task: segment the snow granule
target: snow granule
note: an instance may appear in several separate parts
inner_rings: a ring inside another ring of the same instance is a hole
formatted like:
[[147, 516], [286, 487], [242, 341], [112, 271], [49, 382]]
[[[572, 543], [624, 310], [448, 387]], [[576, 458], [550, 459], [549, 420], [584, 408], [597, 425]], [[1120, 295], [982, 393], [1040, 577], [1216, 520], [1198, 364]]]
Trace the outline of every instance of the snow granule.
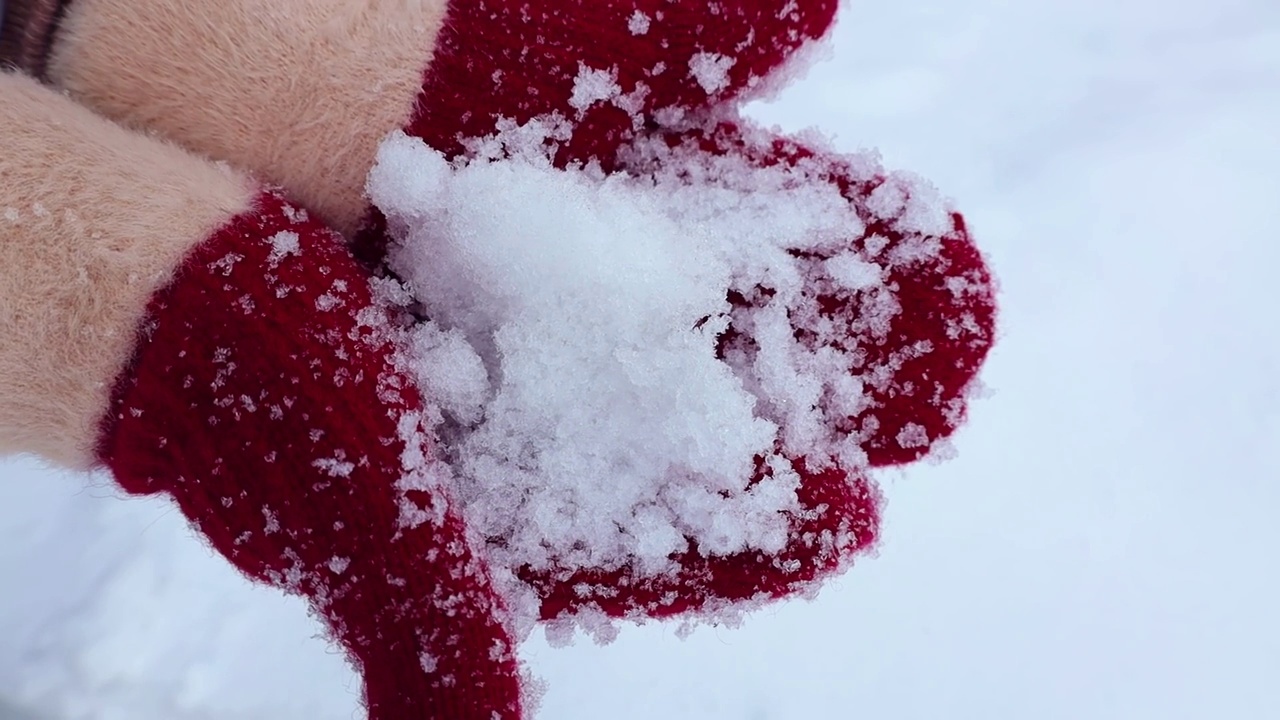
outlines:
[[268, 266], [274, 270], [285, 257], [298, 254], [300, 250], [300, 236], [294, 231], [280, 231], [268, 239], [272, 249], [268, 256]]
[[279, 522], [275, 512], [264, 506], [261, 510], [264, 520], [264, 532], [268, 534], [279, 532], [280, 528]]
[[[479, 542], [486, 542], [496, 578], [514, 578], [520, 568], [554, 572], [627, 567], [643, 576], [669, 572], [676, 552], [721, 556], [749, 551], [776, 552], [786, 547], [799, 479], [786, 458], [804, 457], [811, 468], [856, 467], [866, 459], [855, 439], [836, 431], [837, 422], [866, 409], [866, 392], [884, 382], [884, 367], [858, 376], [855, 338], [881, 342], [902, 306], [884, 281], [889, 263], [921, 263], [938, 250], [936, 238], [897, 244], [891, 254], [873, 237], [856, 244], [872, 219], [933, 229], [946, 207], [909, 178], [893, 176], [861, 215], [831, 182], [813, 182], [802, 167], [766, 167], [684, 146], [637, 142], [623, 159], [639, 176], [556, 170], [548, 155], [559, 121], [543, 118], [473, 143], [474, 156], [451, 163], [418, 140], [396, 132], [383, 143], [366, 188], [394, 238], [388, 262], [428, 318], [408, 332], [408, 362], [431, 406], [404, 437], [433, 435], [442, 458], [407, 458], [402, 490], [448, 482]], [[579, 106], [617, 94], [612, 74], [583, 69], [575, 95]], [[866, 183], [884, 175], [873, 155], [847, 157], [851, 180]], [[401, 521], [412, 525], [443, 516], [442, 508], [421, 508], [404, 503]], [[857, 311], [836, 323], [821, 307], [820, 295], [838, 299]], [[713, 87], [732, 61], [705, 58], [704, 76]], [[906, 427], [898, 441], [928, 445], [922, 428]], [[609, 630], [580, 614], [574, 623], [603, 637]], [[536, 598], [520, 598], [514, 604], [536, 610]], [[773, 473], [756, 472], [762, 461]]]
[[629, 19], [628, 24], [628, 28], [632, 35], [644, 35], [649, 31], [651, 24], [651, 18], [640, 10], [636, 10], [634, 14]]
[[612, 99], [621, 96], [621, 89], [617, 83], [617, 75], [616, 70], [603, 70], [590, 68], [584, 64], [580, 64], [569, 103], [576, 110], [583, 112], [595, 103]]
[[896, 439], [901, 446], [905, 448], [923, 447], [929, 445], [929, 438], [926, 429], [921, 425], [914, 423], [906, 423], [899, 432]]
[[309, 221], [309, 212], [304, 208], [298, 208], [288, 204], [282, 206], [282, 213], [287, 220], [294, 223], [299, 223]]
[[694, 55], [689, 61], [690, 73], [708, 95], [713, 95], [729, 85], [728, 71], [736, 63], [736, 59], [722, 54], [701, 52]]
[[[428, 419], [421, 413], [410, 413], [399, 419], [398, 434], [404, 444], [401, 462], [405, 472], [396, 484], [400, 494], [399, 525], [403, 528], [412, 528], [427, 524], [438, 526], [443, 525], [448, 509], [447, 494], [442, 491], [452, 480], [452, 471], [443, 461], [427, 452], [433, 445], [428, 427]], [[408, 493], [418, 491], [420, 497], [429, 498], [432, 504], [426, 507], [411, 499]]]
[[835, 57], [834, 45], [831, 41], [832, 31], [829, 29], [826, 35], [820, 38], [806, 40], [798, 47], [791, 51], [781, 65], [763, 75], [752, 75], [747, 82], [747, 88], [741, 99], [753, 101], [772, 101], [777, 99], [785, 89], [796, 85], [805, 78], [813, 67]]
[[330, 311], [342, 304], [342, 300], [338, 297], [330, 293], [326, 293], [317, 297], [315, 301], [315, 307], [320, 311], [325, 312]]
[[229, 276], [238, 262], [244, 259], [244, 256], [238, 253], [232, 252], [210, 263], [208, 269], [219, 272], [224, 276]]
[[342, 457], [336, 457], [313, 460], [312, 465], [334, 478], [349, 478], [355, 468], [355, 464], [346, 460]]

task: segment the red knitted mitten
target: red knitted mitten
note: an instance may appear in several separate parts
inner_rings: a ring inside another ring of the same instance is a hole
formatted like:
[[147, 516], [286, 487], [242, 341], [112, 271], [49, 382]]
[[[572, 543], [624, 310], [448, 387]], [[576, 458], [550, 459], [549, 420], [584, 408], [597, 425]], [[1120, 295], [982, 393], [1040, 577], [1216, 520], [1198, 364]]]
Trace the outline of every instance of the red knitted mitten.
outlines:
[[450, 156], [463, 152], [466, 140], [493, 134], [500, 118], [519, 124], [554, 113], [570, 124], [558, 156], [560, 161], [596, 162], [611, 170], [616, 150], [646, 125], [672, 123], [713, 103], [729, 101], [756, 87], [804, 44], [822, 37], [834, 21], [837, 0], [728, 0], [724, 2], [646, 0], [451, 0], [415, 113], [405, 130]]
[[[784, 446], [801, 478], [799, 512], [791, 516], [788, 547], [772, 556], [755, 551], [708, 557], [692, 550], [677, 557], [678, 571], [654, 577], [623, 570], [523, 570], [520, 574], [543, 598], [543, 619], [595, 609], [612, 616], [664, 616], [791, 594], [842, 568], [877, 538], [879, 495], [863, 476], [866, 469], [915, 461], [949, 436], [963, 422], [968, 392], [994, 338], [993, 282], [959, 215], [950, 211], [921, 218], [912, 183], [758, 130], [742, 133], [743, 121], [718, 123], [716, 117], [734, 117], [733, 101], [763, 82], [804, 44], [825, 34], [834, 17], [834, 2], [804, 2], [780, 8], [769, 2], [744, 0], [725, 4], [644, 3], [586, 8], [499, 2], [452, 2], [415, 114], [405, 129], [449, 157], [464, 155], [497, 129], [531, 121], [546, 123], [555, 139], [554, 161], [560, 167], [586, 162], [641, 177], [682, 172], [681, 164], [706, 162], [697, 179], [749, 192], [741, 178], [715, 175], [726, 158], [744, 167], [791, 169], [799, 182], [836, 186], [864, 221], [843, 247], [817, 252], [793, 250], [806, 264], [807, 306], [788, 309], [794, 333], [812, 349], [837, 349], [865, 396], [853, 411], [836, 397], [848, 387], [827, 387], [822, 409], [831, 444], [854, 440], [865, 457], [832, 463], [828, 448]], [[737, 365], [751, 365], [755, 351], [753, 310], [773, 297], [770, 287], [731, 290], [735, 311], [720, 354]], [[851, 253], [880, 271], [876, 289], [850, 290], [831, 278], [825, 262], [838, 253]], [[387, 236], [377, 215], [359, 243], [370, 259], [379, 257]], [[818, 471], [807, 469], [822, 454]]]
[[[530, 0], [450, 0], [432, 56], [424, 59], [426, 70], [423, 87], [403, 130], [452, 158], [466, 154], [476, 140], [492, 135], [504, 125], [520, 125], [536, 120], [547, 124], [556, 138], [554, 155], [557, 166], [592, 163], [607, 171], [614, 171], [617, 151], [645, 128], [677, 123], [715, 104], [730, 102], [757, 88], [801, 47], [824, 36], [834, 20], [836, 0], [734, 0], [712, 3], [659, 0]], [[387, 241], [384, 217], [372, 208], [354, 239], [355, 253], [373, 267], [381, 265]]]
[[387, 309], [372, 296], [370, 282], [337, 236], [273, 193], [262, 193], [251, 213], [240, 215], [196, 248], [170, 284], [152, 300], [134, 361], [116, 389], [112, 411], [101, 438], [100, 455], [129, 493], [167, 492], [214, 547], [250, 576], [308, 597], [364, 673], [370, 719], [519, 717], [518, 680], [513, 648], [482, 563], [473, 556], [460, 519], [433, 473], [429, 445], [419, 428], [421, 399], [397, 368]]

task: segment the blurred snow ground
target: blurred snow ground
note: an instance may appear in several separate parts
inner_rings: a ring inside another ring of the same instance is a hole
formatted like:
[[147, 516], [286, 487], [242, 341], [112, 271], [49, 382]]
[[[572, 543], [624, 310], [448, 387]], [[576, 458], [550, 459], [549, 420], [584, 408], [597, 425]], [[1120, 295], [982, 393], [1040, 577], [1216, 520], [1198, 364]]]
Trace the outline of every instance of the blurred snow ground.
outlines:
[[[683, 641], [666, 624], [626, 629], [613, 645], [550, 649], [537, 637], [523, 654], [549, 688], [539, 717], [551, 719], [802, 720], [817, 718], [1280, 718], [1280, 563], [1280, 459], [1280, 82], [1280, 6], [1270, 0], [914, 1], [846, 6], [831, 58], [755, 116], [793, 130], [818, 125], [843, 149], [879, 146], [888, 166], [916, 170], [958, 200], [1003, 282], [1003, 336], [984, 377], [995, 393], [974, 406], [955, 461], [885, 476], [889, 501], [882, 550], [810, 603], [796, 602], [754, 616], [740, 629], [702, 628]], [[0, 719], [97, 720], [345, 720], [355, 716], [359, 689], [340, 656], [319, 640], [300, 603], [246, 584], [188, 534], [179, 515], [161, 502], [116, 498], [104, 480], [54, 474], [19, 460], [0, 469]]]

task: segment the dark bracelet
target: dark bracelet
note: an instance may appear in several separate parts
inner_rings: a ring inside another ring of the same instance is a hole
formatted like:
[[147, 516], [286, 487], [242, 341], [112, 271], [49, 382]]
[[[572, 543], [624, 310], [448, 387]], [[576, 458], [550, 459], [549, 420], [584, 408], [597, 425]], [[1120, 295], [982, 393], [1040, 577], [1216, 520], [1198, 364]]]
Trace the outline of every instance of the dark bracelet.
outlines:
[[47, 60], [58, 24], [71, 0], [1, 0], [0, 5], [0, 67], [14, 67], [38, 78], [44, 79]]

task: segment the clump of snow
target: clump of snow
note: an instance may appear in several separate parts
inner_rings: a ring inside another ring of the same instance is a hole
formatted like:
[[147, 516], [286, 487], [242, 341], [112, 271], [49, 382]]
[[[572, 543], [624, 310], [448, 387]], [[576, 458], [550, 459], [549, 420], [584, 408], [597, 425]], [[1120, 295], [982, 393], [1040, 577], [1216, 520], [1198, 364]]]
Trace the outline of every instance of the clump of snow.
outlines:
[[[628, 114], [635, 129], [641, 128], [646, 121], [645, 104], [650, 88], [643, 82], [636, 83], [631, 91], [624, 93], [617, 79], [617, 68], [603, 69], [594, 69], [581, 62], [568, 103], [580, 116], [598, 103], [611, 104]], [[520, 130], [521, 134], [527, 135], [531, 128], [539, 130], [549, 130], [549, 126], [557, 126], [554, 133], [549, 133], [545, 140], [566, 139], [572, 134], [572, 126], [561, 115], [541, 117]], [[500, 135], [518, 131], [511, 122], [499, 122]], [[525, 145], [521, 152], [527, 152], [529, 146]], [[501, 154], [492, 157], [506, 157]]]
[[445, 414], [464, 426], [474, 425], [482, 419], [489, 391], [488, 373], [481, 359], [459, 329], [443, 330], [435, 321], [427, 320], [416, 327], [410, 337], [412, 356], [421, 368], [430, 368], [429, 372], [419, 372], [423, 393], [436, 403]]
[[879, 284], [882, 279], [883, 268], [875, 263], [864, 260], [860, 253], [849, 251], [844, 251], [826, 260], [824, 264], [827, 272], [839, 285], [849, 290], [864, 290], [872, 288]]
[[277, 517], [273, 511], [266, 507], [262, 507], [261, 511], [265, 521], [264, 532], [268, 534], [279, 532], [280, 526]]
[[285, 203], [282, 207], [282, 211], [285, 218], [294, 223], [306, 222], [309, 218], [309, 212], [304, 208], [299, 208]]
[[[502, 540], [512, 566], [616, 567], [634, 561], [643, 572], [663, 572], [671, 554], [686, 550], [691, 536], [709, 553], [780, 549], [787, 523], [778, 510], [795, 508], [793, 479], [771, 479], [751, 485], [754, 458], [771, 454], [777, 426], [754, 414], [755, 400], [728, 366], [716, 359], [716, 342], [727, 321], [729, 269], [706, 236], [677, 224], [637, 186], [620, 178], [605, 182], [527, 162], [480, 162], [452, 169], [417, 140], [399, 135], [382, 148], [400, 160], [374, 171], [369, 189], [406, 240], [390, 260], [432, 317], [415, 332], [422, 386], [439, 394], [453, 461], [469, 523], [487, 537]], [[397, 182], [383, 170], [407, 165], [444, 177], [416, 185], [437, 189], [404, 205], [389, 205], [383, 184]], [[710, 503], [747, 522], [730, 523], [706, 509]]]
[[[471, 144], [472, 157], [451, 162], [415, 139], [395, 132], [382, 146], [367, 186], [396, 240], [388, 262], [430, 318], [411, 330], [410, 361], [433, 408], [419, 421], [439, 436], [448, 466], [423, 470], [432, 483], [451, 482], [469, 524], [488, 548], [495, 575], [511, 579], [519, 568], [560, 572], [627, 567], [644, 576], [668, 572], [676, 552], [721, 556], [747, 551], [777, 552], [786, 547], [799, 479], [786, 458], [804, 458], [813, 470], [838, 465], [852, 470], [866, 463], [857, 437], [837, 431], [837, 423], [866, 409], [865, 391], [892, 369], [860, 367], [863, 343], [882, 343], [901, 307], [885, 279], [891, 266], [925, 261], [939, 243], [921, 233], [937, 231], [946, 206], [905, 177], [891, 176], [868, 204], [851, 203], [813, 160], [764, 165], [736, 153], [712, 154], [694, 145], [638, 141], [621, 158], [632, 174], [556, 170], [549, 157], [564, 123], [546, 117]], [[842, 172], [854, 183], [885, 178], [873, 155], [846, 157]], [[876, 235], [861, 239], [871, 221], [908, 225], [919, 239], [890, 246]], [[581, 99], [600, 99], [612, 78], [583, 71]], [[823, 308], [824, 297], [852, 309], [839, 319]], [[900, 439], [906, 443], [928, 442], [908, 426]]]
[[351, 474], [355, 469], [355, 464], [345, 459], [345, 455], [341, 454], [332, 458], [323, 458], [312, 461], [312, 466], [317, 468], [334, 478], [349, 478]]
[[714, 95], [728, 86], [729, 82], [728, 72], [736, 62], [736, 58], [716, 53], [700, 52], [691, 57], [689, 63], [690, 74], [708, 95]]
[[571, 107], [581, 112], [596, 103], [617, 97], [622, 93], [617, 81], [617, 74], [616, 69], [593, 69], [584, 64], [580, 64], [579, 73], [576, 77], [569, 103]]
[[298, 254], [300, 250], [300, 236], [294, 231], [280, 231], [268, 239], [272, 249], [268, 256], [268, 264], [271, 269], [276, 269], [282, 260], [288, 256]]
[[[448, 510], [448, 494], [445, 490], [453, 479], [452, 471], [442, 460], [429, 452], [433, 446], [431, 428], [434, 419], [417, 412], [406, 414], [400, 418], [398, 429], [399, 438], [405, 443], [401, 461], [406, 473], [397, 481], [397, 489], [400, 493], [398, 523], [401, 528], [412, 528], [427, 524], [439, 527], [444, 524]], [[424, 507], [418, 499], [425, 499], [431, 504]]]
[[632, 16], [628, 19], [628, 30], [634, 35], [644, 35], [650, 30], [652, 19], [640, 10], [636, 10]]

